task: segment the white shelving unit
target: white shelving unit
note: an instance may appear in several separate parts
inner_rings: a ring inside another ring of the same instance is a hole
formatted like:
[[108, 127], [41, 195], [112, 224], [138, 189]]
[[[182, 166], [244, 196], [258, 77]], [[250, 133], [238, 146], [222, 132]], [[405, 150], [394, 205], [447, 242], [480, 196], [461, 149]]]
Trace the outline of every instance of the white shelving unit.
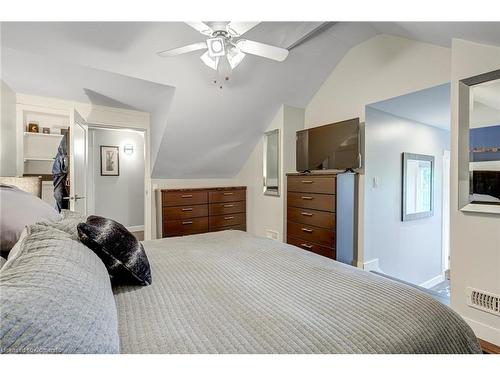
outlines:
[[[70, 124], [70, 112], [64, 110], [31, 106], [23, 105], [18, 105], [17, 113], [18, 125], [18, 175], [40, 175], [48, 179], [51, 174], [53, 162], [57, 153], [58, 147], [62, 138], [61, 129], [67, 129]], [[39, 129], [39, 133], [28, 132], [28, 123], [38, 123]], [[43, 128], [50, 128], [50, 133], [43, 133]]]

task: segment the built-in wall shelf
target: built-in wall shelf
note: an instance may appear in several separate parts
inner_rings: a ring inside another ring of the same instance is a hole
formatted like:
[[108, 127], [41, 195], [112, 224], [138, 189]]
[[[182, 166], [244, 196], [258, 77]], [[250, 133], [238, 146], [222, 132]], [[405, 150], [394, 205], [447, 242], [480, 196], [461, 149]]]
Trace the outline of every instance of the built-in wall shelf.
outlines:
[[52, 162], [56, 159], [55, 158], [51, 158], [33, 157], [25, 157], [24, 160], [24, 162], [33, 161], [48, 161]]
[[61, 134], [52, 134], [42, 133], [28, 132], [24, 132], [24, 136], [34, 136], [51, 137], [61, 138], [64, 136]]

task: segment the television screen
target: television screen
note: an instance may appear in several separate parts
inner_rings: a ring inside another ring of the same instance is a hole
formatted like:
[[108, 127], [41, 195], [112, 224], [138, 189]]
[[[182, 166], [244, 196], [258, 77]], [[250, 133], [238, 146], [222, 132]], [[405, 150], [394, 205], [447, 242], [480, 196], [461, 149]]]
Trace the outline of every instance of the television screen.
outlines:
[[316, 170], [336, 170], [355, 169], [360, 167], [360, 161], [359, 118], [353, 119], [322, 126], [299, 131], [297, 132], [296, 157], [296, 169], [300, 172]]

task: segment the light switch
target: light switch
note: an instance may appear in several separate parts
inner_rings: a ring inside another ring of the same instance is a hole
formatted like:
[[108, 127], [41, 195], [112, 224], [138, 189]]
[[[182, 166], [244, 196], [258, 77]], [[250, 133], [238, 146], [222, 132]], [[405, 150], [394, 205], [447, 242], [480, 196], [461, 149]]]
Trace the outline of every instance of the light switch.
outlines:
[[379, 186], [379, 177], [375, 176], [377, 177], [373, 177], [373, 188], [378, 188]]

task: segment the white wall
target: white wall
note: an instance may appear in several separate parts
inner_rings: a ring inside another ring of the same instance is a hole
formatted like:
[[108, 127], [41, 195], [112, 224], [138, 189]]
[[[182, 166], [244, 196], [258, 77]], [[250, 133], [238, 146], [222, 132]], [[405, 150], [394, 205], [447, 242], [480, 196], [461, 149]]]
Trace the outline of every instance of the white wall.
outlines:
[[479, 337], [500, 346], [500, 317], [468, 307], [466, 301], [466, 290], [468, 286], [495, 293], [500, 295], [500, 215], [472, 213], [465, 213], [458, 210], [458, 83], [461, 79], [498, 69], [500, 69], [500, 48], [478, 44], [462, 40], [453, 40], [452, 44], [451, 67], [452, 87], [451, 158], [451, 225], [451, 306], [464, 317]]
[[[407, 39], [386, 35], [378, 35], [352, 48], [343, 58], [306, 107], [305, 112], [305, 127], [307, 128], [358, 117], [364, 122], [366, 105], [426, 88], [436, 86], [450, 81], [450, 61], [451, 53], [450, 49]], [[362, 266], [364, 245], [363, 231], [364, 191], [364, 175], [359, 176], [358, 210], [358, 266]]]
[[[145, 169], [144, 146], [144, 137], [142, 133], [136, 131], [99, 129], [89, 128], [89, 188], [88, 195], [89, 213], [110, 218], [121, 223], [127, 227], [144, 225], [144, 177]], [[119, 146], [119, 176], [100, 176], [100, 150], [100, 146]], [[134, 152], [130, 155], [125, 154], [123, 147], [127, 144], [133, 145]]]
[[[451, 132], [396, 116], [367, 106], [365, 129], [365, 214], [364, 219], [365, 237], [365, 263], [377, 259], [381, 271], [397, 278], [419, 285], [440, 276], [442, 271], [441, 265], [442, 259], [442, 232], [441, 228], [442, 210], [443, 151], [449, 149]], [[401, 221], [402, 152], [407, 152], [434, 156], [435, 160], [433, 200], [434, 213], [431, 217], [405, 222]], [[379, 185], [374, 187], [373, 181], [376, 177]]]
[[17, 168], [16, 167], [16, 96], [13, 90], [2, 80], [0, 80], [1, 90], [0, 94], [1, 98], [0, 103], [0, 123], [1, 121], [0, 128], [0, 176], [15, 176]]
[[280, 196], [269, 196], [263, 194], [263, 157], [264, 133], [237, 177], [241, 184], [247, 186], [247, 231], [258, 236], [266, 236], [266, 230], [277, 232], [279, 241], [286, 241], [285, 215], [286, 207], [286, 173], [295, 171], [295, 132], [303, 128], [304, 120], [304, 109], [282, 105], [265, 131], [280, 129], [280, 158], [281, 162], [280, 173], [281, 184], [280, 189]]

